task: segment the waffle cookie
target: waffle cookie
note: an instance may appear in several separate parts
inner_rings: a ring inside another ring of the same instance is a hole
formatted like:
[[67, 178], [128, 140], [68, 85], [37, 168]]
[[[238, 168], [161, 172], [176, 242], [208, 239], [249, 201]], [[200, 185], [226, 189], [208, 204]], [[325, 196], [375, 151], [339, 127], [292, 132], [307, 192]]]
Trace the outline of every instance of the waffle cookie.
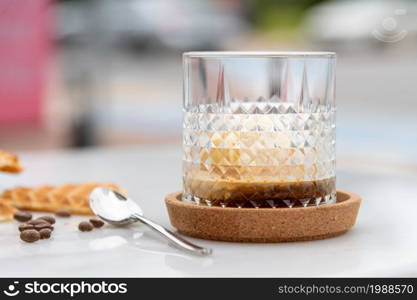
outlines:
[[25, 187], [17, 187], [4, 191], [0, 198], [0, 202], [4, 204], [10, 204], [19, 209], [38, 211], [55, 212], [59, 210], [67, 210], [74, 214], [94, 215], [90, 208], [88, 197], [92, 190], [97, 187], [107, 187], [122, 193], [125, 193], [121, 188], [114, 184], [108, 183], [96, 183], [86, 182], [88, 183], [76, 184], [68, 184], [60, 186], [56, 186], [44, 185], [33, 188]]
[[17, 210], [11, 203], [7, 202], [7, 199], [0, 198], [0, 222], [8, 221], [12, 219], [14, 214]]
[[19, 173], [23, 170], [22, 166], [21, 166], [17, 156], [13, 154], [6, 151], [0, 150], [0, 171], [2, 172], [15, 173]]

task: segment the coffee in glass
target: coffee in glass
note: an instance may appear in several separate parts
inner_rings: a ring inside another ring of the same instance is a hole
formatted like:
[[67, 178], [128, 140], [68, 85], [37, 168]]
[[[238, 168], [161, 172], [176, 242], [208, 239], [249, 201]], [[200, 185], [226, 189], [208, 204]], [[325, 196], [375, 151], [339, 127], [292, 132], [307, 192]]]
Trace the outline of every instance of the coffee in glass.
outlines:
[[249, 207], [286, 207], [309, 206], [334, 203], [336, 199], [335, 178], [335, 150], [334, 53], [320, 52], [285, 53], [281, 52], [264, 53], [260, 52], [192, 52], [184, 54], [184, 111], [183, 134], [183, 200], [201, 205], [244, 208]]

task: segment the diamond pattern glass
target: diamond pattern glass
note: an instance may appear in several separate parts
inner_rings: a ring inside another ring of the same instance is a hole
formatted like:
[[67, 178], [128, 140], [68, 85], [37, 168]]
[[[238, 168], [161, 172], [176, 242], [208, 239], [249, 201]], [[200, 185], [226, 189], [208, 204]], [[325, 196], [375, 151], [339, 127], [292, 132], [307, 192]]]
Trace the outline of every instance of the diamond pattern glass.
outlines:
[[335, 178], [335, 119], [334, 78], [335, 54], [325, 52], [289, 53], [265, 53], [192, 52], [184, 54], [184, 104], [183, 137], [183, 200], [200, 205], [244, 208], [313, 206], [334, 203], [336, 199]]

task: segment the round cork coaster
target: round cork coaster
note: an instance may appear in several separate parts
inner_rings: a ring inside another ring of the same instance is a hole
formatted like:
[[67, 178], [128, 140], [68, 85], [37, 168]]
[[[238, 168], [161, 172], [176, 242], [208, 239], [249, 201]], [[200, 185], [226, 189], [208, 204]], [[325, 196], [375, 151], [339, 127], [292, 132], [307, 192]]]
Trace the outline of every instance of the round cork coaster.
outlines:
[[205, 239], [222, 241], [263, 243], [286, 242], [305, 241], [323, 239], [337, 236], [346, 232], [355, 224], [361, 201], [360, 196], [349, 192], [337, 190], [337, 203], [333, 204], [312, 207], [280, 208], [228, 208], [201, 206], [181, 201], [181, 192], [170, 194], [166, 196], [165, 200], [171, 223], [181, 233], [194, 237]]

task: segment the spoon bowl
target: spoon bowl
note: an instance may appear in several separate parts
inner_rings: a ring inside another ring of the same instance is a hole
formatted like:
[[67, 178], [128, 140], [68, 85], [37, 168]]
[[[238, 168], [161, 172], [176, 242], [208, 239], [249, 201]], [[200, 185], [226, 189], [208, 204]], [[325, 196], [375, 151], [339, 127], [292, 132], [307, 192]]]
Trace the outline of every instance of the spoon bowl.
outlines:
[[96, 215], [105, 221], [114, 225], [125, 225], [133, 223], [137, 221], [132, 215], [143, 215], [142, 209], [132, 200], [114, 190], [107, 188], [95, 188], [91, 193], [89, 197], [90, 205], [91, 209], [96, 213]]
[[209, 255], [213, 252], [211, 249], [198, 246], [186, 240], [175, 233], [143, 216], [142, 209], [134, 201], [123, 195], [111, 189], [103, 187], [96, 188], [90, 193], [89, 198], [90, 207], [97, 216], [106, 222], [115, 225], [121, 226], [133, 223], [138, 221], [146, 225], [168, 240], [170, 244], [180, 249], [189, 253], [202, 256]]

